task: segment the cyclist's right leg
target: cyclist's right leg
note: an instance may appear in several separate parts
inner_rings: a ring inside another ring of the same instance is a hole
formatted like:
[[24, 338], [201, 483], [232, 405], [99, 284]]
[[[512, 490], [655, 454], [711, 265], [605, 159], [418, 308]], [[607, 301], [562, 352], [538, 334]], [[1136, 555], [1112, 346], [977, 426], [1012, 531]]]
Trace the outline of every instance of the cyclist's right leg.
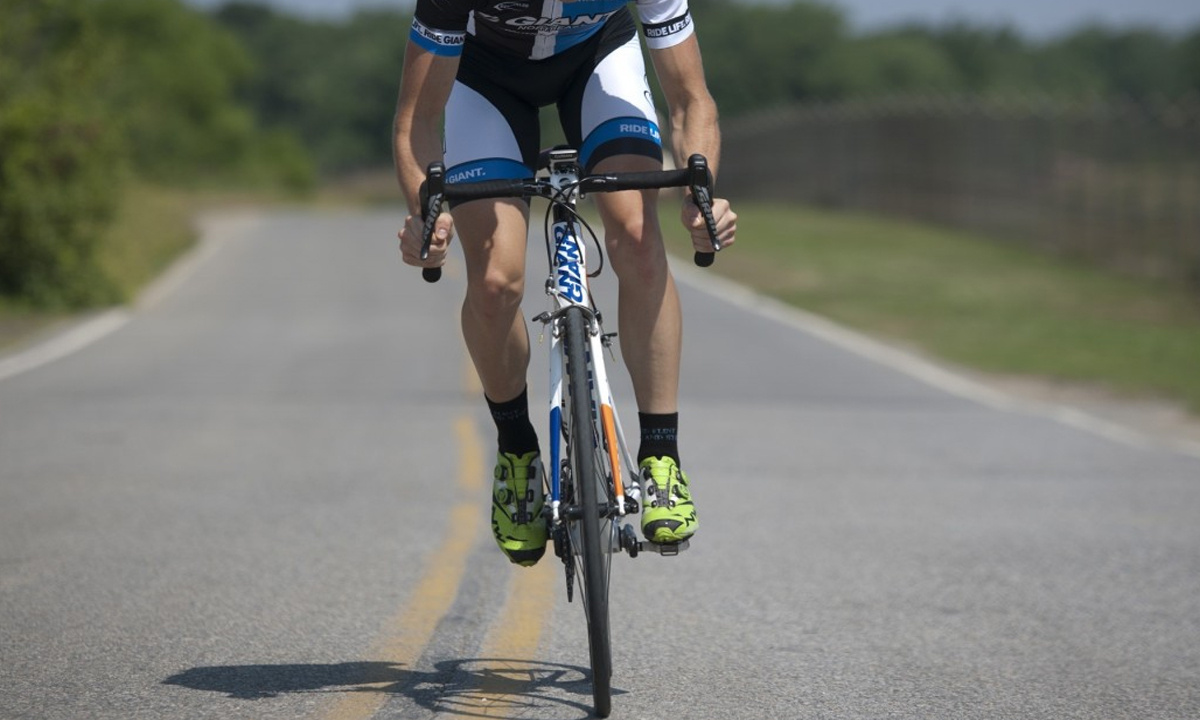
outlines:
[[[492, 526], [497, 543], [514, 564], [535, 564], [544, 553], [548, 533], [543, 515], [543, 478], [536, 435], [530, 422], [524, 393], [530, 352], [528, 334], [522, 314], [528, 207], [524, 202], [509, 200], [484, 200], [456, 205], [452, 210], [465, 261], [467, 289], [461, 311], [462, 333], [497, 426], [499, 448], [493, 480]], [[453, 90], [446, 110], [446, 152], [447, 178], [452, 182], [530, 176], [525, 159], [532, 125], [536, 153], [536, 111], [471, 72], [479, 66], [467, 61]]]

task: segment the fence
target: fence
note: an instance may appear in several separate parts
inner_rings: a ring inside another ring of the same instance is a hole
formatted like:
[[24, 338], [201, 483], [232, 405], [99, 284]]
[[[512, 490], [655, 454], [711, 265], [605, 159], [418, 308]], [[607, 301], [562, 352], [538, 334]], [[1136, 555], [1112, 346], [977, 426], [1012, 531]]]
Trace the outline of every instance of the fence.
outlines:
[[1200, 288], [1200, 102], [1074, 104], [1057, 101], [1008, 102], [907, 99], [798, 107], [726, 124], [721, 179], [722, 191], [735, 196], [776, 199], [910, 217], [978, 231], [995, 237], [1026, 242], [1055, 252], [1088, 258], [1130, 273], [1181, 280]]

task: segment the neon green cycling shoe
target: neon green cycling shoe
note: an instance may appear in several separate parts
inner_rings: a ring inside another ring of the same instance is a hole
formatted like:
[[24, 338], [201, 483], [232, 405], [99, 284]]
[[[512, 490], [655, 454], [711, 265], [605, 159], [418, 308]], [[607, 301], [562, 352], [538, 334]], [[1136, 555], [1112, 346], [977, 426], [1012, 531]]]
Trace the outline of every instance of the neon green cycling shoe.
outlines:
[[543, 478], [544, 474], [538, 453], [534, 451], [521, 456], [510, 453], [499, 453], [494, 474], [492, 520], [493, 533], [499, 546], [512, 562], [524, 566], [534, 566], [544, 554], [548, 535], [546, 522], [542, 512], [544, 501]]
[[699, 524], [688, 486], [687, 476], [679, 467], [675, 460], [669, 457], [649, 457], [640, 462], [644, 502], [641, 524], [644, 536], [649, 541], [660, 544], [674, 544], [689, 539], [695, 532]]

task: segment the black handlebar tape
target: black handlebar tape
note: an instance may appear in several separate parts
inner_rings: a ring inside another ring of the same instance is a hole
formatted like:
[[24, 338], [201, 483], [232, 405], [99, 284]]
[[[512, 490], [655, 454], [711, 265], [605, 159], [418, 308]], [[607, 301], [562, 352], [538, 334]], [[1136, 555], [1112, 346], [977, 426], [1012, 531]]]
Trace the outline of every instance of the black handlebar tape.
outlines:
[[585, 178], [580, 182], [580, 189], [585, 192], [609, 192], [629, 190], [655, 189], [686, 186], [690, 184], [693, 177], [689, 170], [667, 170], [655, 171], [622, 173], [618, 175], [598, 175]]
[[[433, 163], [429, 167], [426, 179], [422, 184], [420, 190], [420, 198], [423, 228], [422, 246], [420, 252], [420, 260], [427, 260], [437, 219], [440, 214], [443, 200], [444, 188], [444, 166], [440, 163]], [[437, 282], [441, 278], [442, 272], [440, 268], [422, 268], [422, 276], [425, 281], [431, 283]]]
[[534, 196], [539, 196], [544, 194], [540, 185], [532, 180], [516, 180], [504, 179], [456, 184], [452, 184], [443, 187], [443, 200], [463, 201], [500, 198], [514, 198]]

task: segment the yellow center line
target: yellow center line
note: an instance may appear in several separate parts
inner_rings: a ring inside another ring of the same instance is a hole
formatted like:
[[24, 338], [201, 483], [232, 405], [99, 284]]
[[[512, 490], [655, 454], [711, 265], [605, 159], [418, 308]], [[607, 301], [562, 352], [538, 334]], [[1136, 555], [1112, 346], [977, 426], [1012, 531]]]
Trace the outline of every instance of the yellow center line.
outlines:
[[554, 602], [554, 590], [557, 586], [557, 560], [549, 547], [548, 556], [533, 568], [514, 568], [512, 581], [505, 602], [481, 648], [483, 682], [476, 692], [463, 699], [463, 703], [470, 714], [487, 717], [512, 717], [516, 707], [530, 702], [521, 698], [530, 694], [536, 680], [538, 652], [544, 627]]
[[[402, 610], [383, 627], [380, 638], [370, 649], [369, 658], [396, 664], [408, 670], [414, 668], [430, 641], [437, 626], [452, 605], [465, 573], [468, 556], [479, 534], [484, 509], [481, 502], [484, 472], [482, 444], [469, 417], [461, 417], [456, 420], [455, 429], [460, 455], [458, 489], [475, 500], [458, 503], [451, 510], [446, 537], [440, 547], [429, 560], [421, 578]], [[378, 688], [365, 686], [359, 691], [345, 693], [326, 716], [327, 720], [361, 720], [376, 714], [390, 696]]]

